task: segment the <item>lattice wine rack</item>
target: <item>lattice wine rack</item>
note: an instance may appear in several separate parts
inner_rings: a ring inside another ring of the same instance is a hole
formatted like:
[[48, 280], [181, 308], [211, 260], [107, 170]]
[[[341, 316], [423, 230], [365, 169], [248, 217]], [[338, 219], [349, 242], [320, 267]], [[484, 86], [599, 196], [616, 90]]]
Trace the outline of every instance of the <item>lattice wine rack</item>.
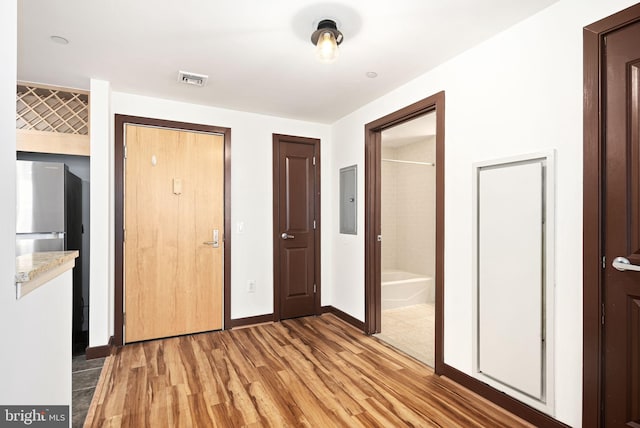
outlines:
[[88, 93], [79, 93], [64, 89], [49, 88], [32, 86], [24, 84], [17, 84], [16, 111], [16, 129], [32, 130], [68, 134], [88, 135], [89, 107]]

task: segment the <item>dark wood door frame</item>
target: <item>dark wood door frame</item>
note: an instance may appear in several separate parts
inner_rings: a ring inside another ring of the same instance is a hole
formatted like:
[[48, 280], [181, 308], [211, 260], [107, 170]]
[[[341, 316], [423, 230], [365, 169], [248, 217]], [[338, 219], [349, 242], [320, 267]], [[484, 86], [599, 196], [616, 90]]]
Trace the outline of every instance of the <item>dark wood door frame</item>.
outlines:
[[381, 231], [381, 134], [383, 130], [436, 110], [436, 223], [435, 302], [436, 306], [435, 325], [435, 372], [439, 374], [444, 363], [443, 354], [444, 248], [444, 175], [445, 93], [442, 91], [365, 125], [365, 332], [370, 335], [381, 331], [381, 294], [380, 287], [381, 265], [381, 245], [377, 238]]
[[604, 253], [603, 242], [603, 194], [604, 172], [603, 167], [605, 146], [604, 133], [604, 74], [602, 56], [606, 36], [621, 27], [640, 20], [640, 3], [585, 27], [583, 31], [583, 77], [584, 81], [583, 114], [583, 300], [583, 400], [582, 419], [584, 427], [603, 427], [602, 396], [603, 379], [602, 370], [603, 337], [602, 332], [602, 287], [603, 281], [602, 258]]
[[280, 143], [285, 141], [288, 142], [310, 144], [314, 146], [314, 151], [316, 159], [315, 178], [316, 187], [315, 192], [316, 221], [315, 238], [315, 281], [317, 288], [315, 295], [314, 310], [316, 316], [322, 314], [321, 299], [321, 197], [321, 168], [320, 139], [278, 134], [273, 134], [273, 286], [274, 307], [273, 316], [273, 320], [276, 322], [281, 320], [280, 306], [280, 289], [279, 285], [280, 269], [280, 259], [279, 246], [280, 242], [279, 231], [279, 203], [280, 197], [279, 192], [279, 170], [278, 165], [280, 149]]
[[227, 329], [232, 326], [230, 317], [231, 309], [231, 129], [220, 127], [198, 124], [170, 121], [166, 120], [115, 114], [114, 174], [115, 222], [114, 280], [115, 284], [114, 303], [114, 328], [113, 345], [118, 346], [123, 346], [123, 297], [124, 273], [123, 269], [124, 217], [124, 161], [125, 125], [127, 124], [165, 128], [188, 131], [220, 134], [224, 136], [224, 242], [224, 298], [223, 306], [224, 320], [223, 328]]

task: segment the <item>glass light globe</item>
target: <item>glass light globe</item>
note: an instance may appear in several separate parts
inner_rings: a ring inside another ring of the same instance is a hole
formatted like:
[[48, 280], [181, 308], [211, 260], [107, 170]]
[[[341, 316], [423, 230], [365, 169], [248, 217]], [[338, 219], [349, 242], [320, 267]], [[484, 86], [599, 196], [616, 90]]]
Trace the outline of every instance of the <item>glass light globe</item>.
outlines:
[[319, 38], [316, 47], [316, 55], [319, 60], [326, 63], [330, 63], [336, 60], [339, 54], [338, 47], [336, 40], [332, 32], [326, 30]]

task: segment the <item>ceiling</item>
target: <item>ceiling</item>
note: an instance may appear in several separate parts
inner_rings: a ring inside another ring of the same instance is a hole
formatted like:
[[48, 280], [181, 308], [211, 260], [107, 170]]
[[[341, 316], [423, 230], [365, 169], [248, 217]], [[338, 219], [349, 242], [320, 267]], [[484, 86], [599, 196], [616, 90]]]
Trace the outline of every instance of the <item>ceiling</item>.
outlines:
[[394, 149], [425, 140], [428, 137], [436, 136], [436, 111], [431, 112], [382, 131], [382, 143], [383, 147]]
[[[314, 0], [177, 0], [21, 0], [18, 4], [18, 79], [74, 88], [88, 89], [90, 77], [109, 81], [113, 90], [231, 109], [323, 123], [331, 123], [553, 3], [558, 0], [369, 0], [340, 0], [325, 2]], [[330, 65], [318, 62], [309, 37], [323, 17], [335, 19], [344, 36], [338, 60]], [[178, 70], [209, 75], [208, 84], [202, 88], [178, 83]], [[70, 41], [65, 45], [52, 41], [50, 36], [62, 36]], [[367, 72], [377, 72], [377, 78], [366, 77]]]

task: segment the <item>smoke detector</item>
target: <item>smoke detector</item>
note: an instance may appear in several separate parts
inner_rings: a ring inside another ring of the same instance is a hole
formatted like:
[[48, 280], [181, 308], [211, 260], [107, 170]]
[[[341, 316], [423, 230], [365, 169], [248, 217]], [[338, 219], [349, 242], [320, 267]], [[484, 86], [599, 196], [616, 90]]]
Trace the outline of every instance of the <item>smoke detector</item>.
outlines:
[[178, 81], [182, 83], [196, 86], [201, 87], [205, 86], [209, 76], [206, 75], [183, 71], [179, 71], [178, 76]]

